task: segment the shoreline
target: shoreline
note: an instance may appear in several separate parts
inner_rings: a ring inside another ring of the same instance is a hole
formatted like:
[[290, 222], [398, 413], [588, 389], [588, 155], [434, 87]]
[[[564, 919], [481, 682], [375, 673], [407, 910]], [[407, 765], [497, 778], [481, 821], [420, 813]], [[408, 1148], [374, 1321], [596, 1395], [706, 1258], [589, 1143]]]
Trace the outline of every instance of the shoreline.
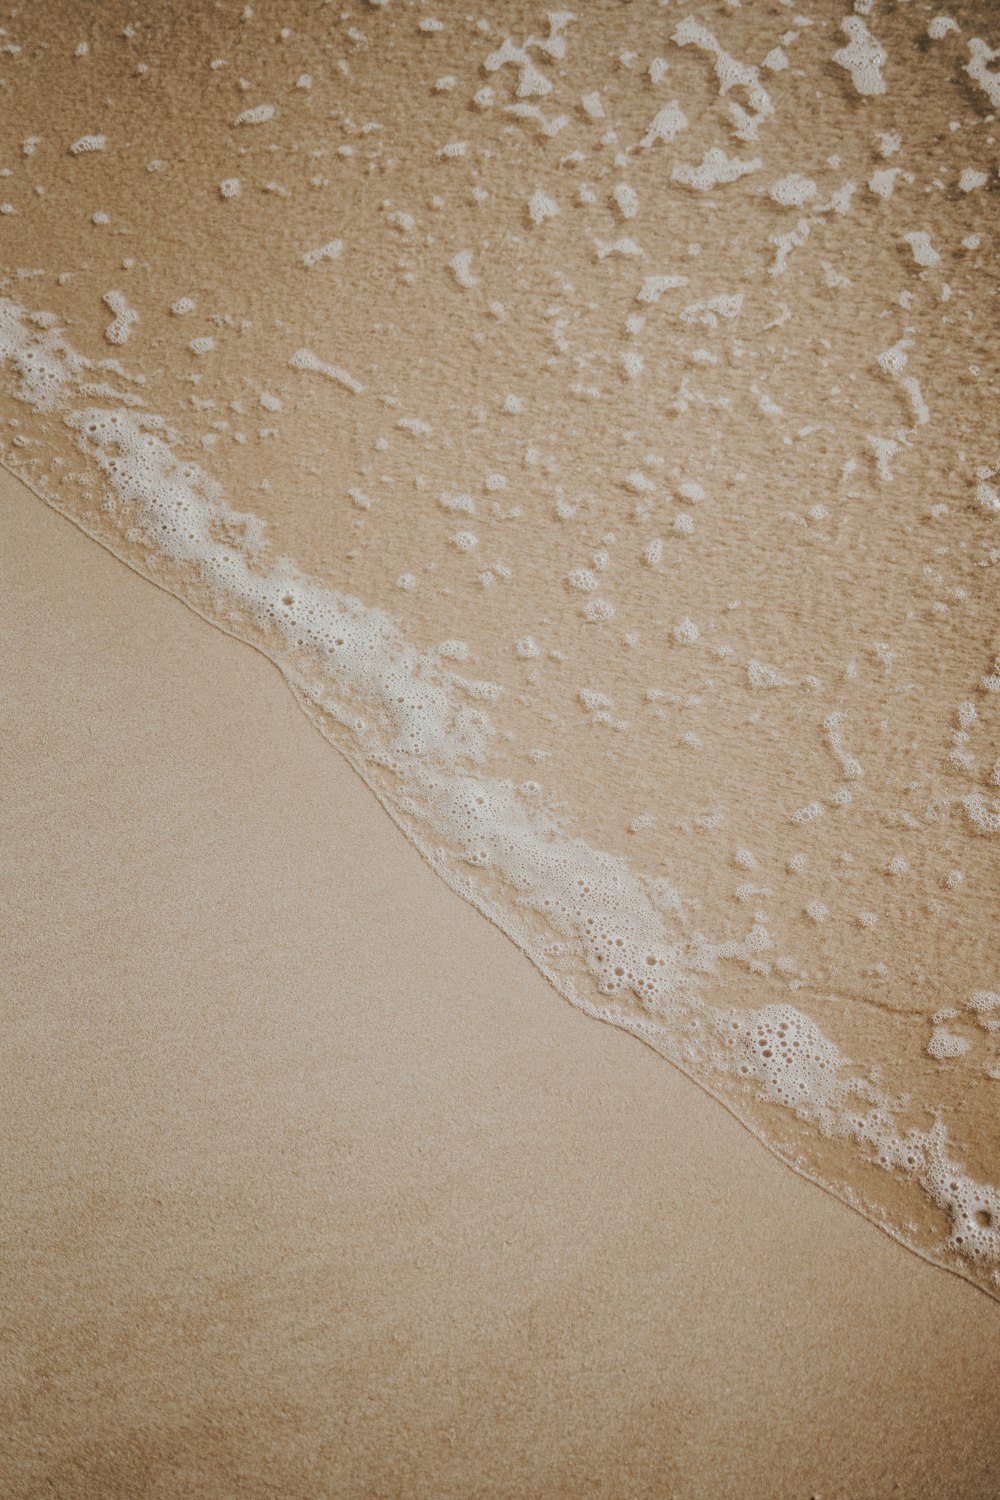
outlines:
[[5, 687], [10, 774], [4, 886], [14, 937], [8, 983], [11, 1348], [4, 1404], [15, 1447], [0, 1468], [14, 1495], [664, 1495], [781, 1494], [990, 1496], [1000, 1485], [1000, 1311], [792, 1172], [691, 1082], [633, 1040], [565, 1005], [516, 947], [443, 885], [299, 711], [276, 670], [118, 563], [3, 472]]

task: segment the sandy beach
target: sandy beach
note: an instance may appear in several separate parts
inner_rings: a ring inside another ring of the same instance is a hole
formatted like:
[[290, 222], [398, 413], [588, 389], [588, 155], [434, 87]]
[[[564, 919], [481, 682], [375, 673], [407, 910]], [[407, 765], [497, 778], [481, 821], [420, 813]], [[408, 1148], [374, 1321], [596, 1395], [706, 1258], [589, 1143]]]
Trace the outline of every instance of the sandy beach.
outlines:
[[19, 1500], [278, 1496], [338, 1500], [551, 1497], [986, 1500], [1000, 1491], [1000, 1307], [966, 1283], [924, 1262], [781, 1164], [698, 1088], [636, 1041], [571, 1009], [500, 932], [445, 888], [297, 707], [275, 668], [121, 566], [7, 475], [0, 475], [4, 965], [3, 1355], [0, 1383], [0, 1491]]

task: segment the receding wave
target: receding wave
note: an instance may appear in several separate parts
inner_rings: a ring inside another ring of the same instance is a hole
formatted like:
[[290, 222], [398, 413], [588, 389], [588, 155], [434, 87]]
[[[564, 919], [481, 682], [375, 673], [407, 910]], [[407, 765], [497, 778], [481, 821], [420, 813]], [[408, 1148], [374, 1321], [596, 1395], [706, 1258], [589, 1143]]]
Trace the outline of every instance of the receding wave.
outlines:
[[7, 28], [0, 235], [0, 439], [4, 464], [125, 562], [276, 661], [306, 711], [443, 877], [514, 939], [569, 1001], [641, 1037], [723, 1102], [771, 1148], [919, 1252], [1000, 1296], [1000, 956], [995, 937], [1000, 811], [998, 364], [993, 292], [997, 173], [991, 126], [1000, 83], [984, 7], [960, 18], [765, 15], [718, 5], [688, 17], [647, 4], [530, 16], [508, 3], [477, 20], [391, 3], [333, 17], [296, 4], [199, 18], [103, 13], [77, 45], [53, 47], [58, 8], [42, 5]]

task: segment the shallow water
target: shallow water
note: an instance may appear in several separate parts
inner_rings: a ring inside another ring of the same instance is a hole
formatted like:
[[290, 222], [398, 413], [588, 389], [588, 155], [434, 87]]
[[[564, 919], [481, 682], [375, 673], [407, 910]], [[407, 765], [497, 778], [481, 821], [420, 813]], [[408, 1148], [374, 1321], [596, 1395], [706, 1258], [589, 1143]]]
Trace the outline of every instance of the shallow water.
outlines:
[[382, 6], [116, 7], [67, 35], [62, 6], [42, 4], [5, 22], [0, 49], [0, 432], [4, 463], [128, 563], [277, 660], [307, 710], [442, 875], [519, 942], [568, 999], [640, 1035], [714, 1094], [788, 1162], [844, 1197], [913, 1248], [1000, 1296], [1000, 954], [995, 921], [1000, 843], [1000, 468], [996, 228], [1000, 35], [985, 3], [930, 12], [837, 7], [588, 5], [573, 15], [504, 3], [475, 16], [391, 2]]

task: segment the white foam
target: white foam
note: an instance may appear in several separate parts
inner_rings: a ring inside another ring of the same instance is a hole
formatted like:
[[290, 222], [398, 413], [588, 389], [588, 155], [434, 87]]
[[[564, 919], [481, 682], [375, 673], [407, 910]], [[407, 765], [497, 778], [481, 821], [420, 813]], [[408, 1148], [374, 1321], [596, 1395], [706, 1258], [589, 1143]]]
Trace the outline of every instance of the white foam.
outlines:
[[537, 123], [543, 135], [551, 138], [557, 135], [570, 123], [569, 116], [562, 114], [552, 117], [547, 117], [538, 105], [523, 102], [519, 102], [505, 107], [505, 113], [512, 114], [519, 118], [528, 119]]
[[306, 252], [302, 258], [303, 264], [308, 268], [312, 268], [325, 261], [331, 261], [339, 258], [345, 245], [340, 238], [331, 240], [319, 248]]
[[896, 440], [868, 434], [867, 441], [873, 452], [879, 477], [884, 482], [891, 482], [893, 477], [890, 465], [893, 458], [901, 449], [901, 445]]
[[664, 292], [688, 285], [688, 278], [683, 276], [669, 275], [654, 275], [646, 278], [637, 294], [637, 300], [644, 304], [653, 304], [659, 301]]
[[927, 30], [929, 37], [933, 40], [942, 40], [951, 32], [960, 34], [960, 28], [953, 18], [945, 15], [939, 15], [929, 22]]
[[793, 172], [776, 181], [769, 190], [769, 195], [774, 201], [786, 206], [799, 207], [816, 198], [818, 190], [815, 181]]
[[720, 319], [729, 321], [737, 317], [742, 309], [744, 297], [742, 292], [720, 294], [714, 297], [693, 303], [684, 308], [680, 314], [681, 321], [688, 323], [697, 323], [712, 327], [717, 327]]
[[680, 107], [679, 102], [675, 99], [660, 109], [654, 117], [641, 141], [642, 147], [648, 149], [658, 143], [670, 143], [679, 133], [688, 128], [689, 121]]
[[707, 150], [699, 166], [681, 165], [674, 167], [671, 175], [674, 180], [700, 191], [708, 191], [719, 185], [731, 183], [748, 174], [759, 170], [762, 165], [761, 159], [757, 158], [748, 161], [728, 157], [721, 148], [715, 147]]
[[937, 1060], [953, 1059], [963, 1055], [970, 1049], [970, 1043], [967, 1039], [949, 1031], [944, 1026], [936, 1026], [933, 1031], [926, 1050], [931, 1057]]
[[310, 350], [304, 348], [295, 352], [288, 361], [290, 367], [297, 370], [319, 373], [353, 393], [358, 394], [362, 393], [364, 388], [362, 384], [341, 367], [328, 364], [322, 361]]
[[539, 226], [547, 220], [558, 215], [559, 211], [558, 206], [550, 196], [540, 189], [536, 189], [532, 194], [528, 203], [528, 214], [531, 221], [534, 225]]
[[612, 194], [613, 198], [620, 214], [623, 219], [628, 220], [635, 218], [638, 213], [640, 204], [638, 195], [630, 185], [623, 183], [615, 185]]
[[824, 720], [824, 727], [830, 749], [839, 762], [845, 777], [851, 779], [864, 777], [863, 769], [857, 758], [845, 749], [841, 727], [847, 716], [841, 711], [829, 714]]
[[969, 820], [978, 833], [989, 835], [1000, 833], [1000, 801], [987, 799], [982, 793], [977, 791], [964, 796], [961, 800]]
[[[421, 436], [429, 436], [433, 431], [432, 425], [422, 419], [413, 417], [402, 417], [397, 420], [396, 426], [416, 437]], [[361, 390], [361, 388], [355, 381], [348, 388]], [[341, 379], [344, 373], [338, 370], [336, 378]]]
[[871, 192], [883, 198], [889, 198], [893, 193], [897, 178], [902, 172], [902, 168], [887, 168], [874, 171], [868, 181], [868, 185]]
[[455, 494], [444, 492], [439, 495], [439, 503], [444, 510], [465, 513], [471, 515], [475, 515], [475, 502], [471, 496], [463, 493]]
[[69, 150], [71, 155], [78, 156], [102, 152], [107, 149], [107, 138], [102, 134], [89, 134], [80, 137], [70, 145]]
[[910, 231], [903, 236], [904, 240], [910, 245], [914, 260], [920, 267], [931, 267], [938, 264], [941, 259], [940, 253], [936, 251], [931, 243], [930, 236], [926, 231]]
[[267, 103], [243, 110], [233, 121], [234, 126], [255, 125], [266, 123], [273, 119], [276, 113], [275, 106]]
[[1000, 109], [1000, 71], [993, 71], [992, 65], [1000, 61], [1000, 49], [994, 50], [981, 38], [973, 37], [968, 44], [970, 59], [964, 70], [979, 86], [987, 95], [991, 106], [995, 109]]
[[600, 261], [610, 256], [643, 257], [644, 251], [632, 238], [623, 236], [613, 241], [594, 240], [597, 257]]
[[587, 592], [595, 591], [599, 586], [599, 581], [592, 570], [580, 567], [572, 570], [567, 577], [567, 581], [576, 589]]
[[988, 990], [977, 990], [972, 993], [968, 1001], [968, 1008], [973, 1011], [981, 1021], [988, 1021], [992, 1016], [994, 1011], [1000, 1012], [1000, 993]]
[[735, 86], [745, 91], [752, 114], [734, 101], [728, 101], [728, 111], [733, 122], [735, 136], [744, 141], [755, 140], [760, 124], [774, 113], [774, 106], [768, 93], [761, 83], [757, 68], [740, 62], [722, 48], [716, 37], [699, 21], [690, 15], [678, 25], [673, 34], [673, 40], [679, 46], [693, 45], [710, 54], [714, 61], [720, 96], [724, 98]]
[[104, 336], [109, 343], [116, 345], [123, 345], [127, 343], [133, 328], [139, 320], [138, 312], [129, 305], [125, 297], [120, 291], [113, 290], [104, 294], [103, 300], [114, 316], [113, 322], [106, 327]]
[[478, 278], [472, 273], [472, 252], [465, 250], [457, 253], [449, 263], [458, 284], [464, 288], [474, 288], [478, 283]]
[[851, 74], [852, 82], [856, 92], [864, 96], [876, 96], [886, 93], [886, 85], [881, 71], [887, 60], [887, 54], [870, 32], [859, 15], [846, 17], [841, 23], [841, 30], [849, 39], [849, 44], [834, 53], [833, 60]]

